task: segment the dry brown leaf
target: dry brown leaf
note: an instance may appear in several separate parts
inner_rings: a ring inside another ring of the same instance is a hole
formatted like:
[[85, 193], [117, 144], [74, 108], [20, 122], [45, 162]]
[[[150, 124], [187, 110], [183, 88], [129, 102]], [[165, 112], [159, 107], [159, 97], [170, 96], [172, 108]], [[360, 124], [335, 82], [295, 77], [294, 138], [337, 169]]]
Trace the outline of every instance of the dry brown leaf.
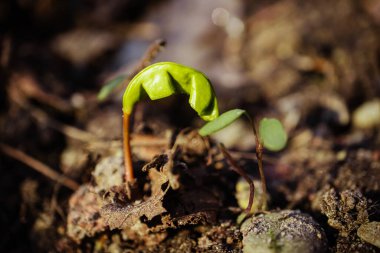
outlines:
[[122, 229], [131, 227], [140, 220], [149, 221], [155, 217], [168, 211], [163, 206], [163, 200], [164, 196], [170, 187], [169, 181], [171, 181], [167, 175], [171, 172], [165, 173], [156, 169], [158, 168], [166, 167], [167, 172], [172, 170], [168, 166], [166, 155], [159, 156], [146, 166], [143, 170], [149, 169], [149, 174], [151, 177], [151, 188], [152, 194], [146, 201], [137, 201], [133, 204], [129, 205], [125, 205], [118, 203], [107, 204], [101, 208], [101, 216], [105, 219], [105, 223], [109, 226], [110, 229]]
[[122, 229], [130, 227], [134, 225], [141, 218], [146, 217], [149, 221], [156, 216], [166, 212], [166, 210], [162, 204], [163, 197], [169, 188], [169, 185], [167, 185], [166, 189], [161, 191], [161, 193], [156, 195], [152, 195], [148, 200], [135, 204], [124, 206], [120, 204], [109, 204], [101, 208], [100, 212], [102, 217], [105, 219], [105, 223], [109, 226], [110, 229]]

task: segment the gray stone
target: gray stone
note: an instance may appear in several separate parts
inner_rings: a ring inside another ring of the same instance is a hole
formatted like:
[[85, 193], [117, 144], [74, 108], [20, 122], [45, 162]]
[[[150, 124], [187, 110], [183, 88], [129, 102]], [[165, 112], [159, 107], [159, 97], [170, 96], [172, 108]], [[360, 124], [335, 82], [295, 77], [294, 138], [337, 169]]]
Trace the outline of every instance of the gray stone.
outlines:
[[299, 212], [299, 211], [286, 210], [283, 211], [267, 213], [252, 217], [244, 222], [241, 227], [241, 231], [243, 235], [243, 252], [246, 253], [252, 252], [259, 253], [280, 253], [314, 253], [327, 252], [327, 241], [326, 236], [323, 230], [320, 226], [310, 215]]

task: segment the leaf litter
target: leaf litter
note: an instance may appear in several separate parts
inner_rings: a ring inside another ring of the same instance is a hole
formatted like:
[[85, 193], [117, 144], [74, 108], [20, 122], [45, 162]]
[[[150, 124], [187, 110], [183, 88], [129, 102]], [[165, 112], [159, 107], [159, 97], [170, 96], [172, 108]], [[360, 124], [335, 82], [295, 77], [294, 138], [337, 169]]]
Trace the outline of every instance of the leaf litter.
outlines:
[[[165, 238], [166, 230], [171, 228], [175, 229], [190, 225], [206, 225], [215, 224], [222, 208], [225, 195], [219, 187], [226, 187], [215, 179], [215, 173], [193, 157], [201, 154], [191, 148], [191, 143], [183, 141], [187, 139], [189, 135], [194, 137], [196, 131], [183, 131], [178, 137], [172, 149], [163, 154], [157, 156], [150, 162], [143, 167], [142, 172], [145, 176], [141, 187], [131, 187], [131, 196], [141, 196], [138, 200], [129, 199], [126, 189], [126, 185], [119, 180], [108, 180], [104, 178], [122, 177], [123, 169], [121, 157], [108, 157], [99, 162], [93, 174], [94, 179], [92, 184], [83, 185], [78, 191], [73, 194], [69, 202], [69, 209], [67, 229], [68, 236], [78, 243], [87, 237], [91, 237], [97, 234], [115, 230], [120, 230], [141, 240], [150, 240], [149, 244], [155, 244]], [[209, 140], [198, 136], [197, 145], [203, 140], [206, 147]], [[203, 153], [203, 161], [207, 161], [207, 152]], [[205, 181], [214, 183], [207, 185]], [[112, 181], [117, 184], [111, 185]], [[188, 160], [187, 164], [184, 160]]]

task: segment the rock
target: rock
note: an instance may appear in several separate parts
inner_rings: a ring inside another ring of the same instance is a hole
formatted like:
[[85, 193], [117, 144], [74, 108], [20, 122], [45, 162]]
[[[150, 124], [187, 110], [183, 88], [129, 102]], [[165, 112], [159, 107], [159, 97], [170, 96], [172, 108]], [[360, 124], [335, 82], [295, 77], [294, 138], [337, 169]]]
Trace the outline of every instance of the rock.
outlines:
[[111, 156], [104, 158], [96, 165], [95, 169], [92, 174], [95, 182], [97, 183], [95, 188], [96, 192], [101, 192], [102, 190], [106, 191], [115, 186], [121, 186], [123, 183], [124, 168], [123, 163], [123, 156]]
[[85, 167], [88, 163], [89, 159], [89, 153], [81, 145], [77, 143], [73, 143], [73, 145], [69, 145], [61, 154], [61, 158], [60, 160], [61, 166], [60, 166], [65, 175], [67, 175], [74, 178], [78, 178], [82, 174]]
[[366, 102], [360, 106], [354, 111], [353, 116], [353, 125], [357, 128], [366, 129], [370, 129], [380, 125], [380, 99], [376, 99], [371, 101]]
[[243, 235], [243, 252], [246, 253], [250, 252], [261, 253], [279, 252], [284, 253], [290, 252], [295, 253], [299, 252], [300, 253], [325, 252], [327, 249], [327, 241], [325, 233], [318, 223], [314, 221], [312, 217], [299, 211], [285, 210], [284, 211], [274, 212], [263, 214], [250, 218], [243, 223], [240, 229]]
[[376, 247], [380, 248], [380, 222], [375, 221], [373, 222], [366, 223], [361, 225], [357, 231], [357, 235], [364, 241], [376, 246]]

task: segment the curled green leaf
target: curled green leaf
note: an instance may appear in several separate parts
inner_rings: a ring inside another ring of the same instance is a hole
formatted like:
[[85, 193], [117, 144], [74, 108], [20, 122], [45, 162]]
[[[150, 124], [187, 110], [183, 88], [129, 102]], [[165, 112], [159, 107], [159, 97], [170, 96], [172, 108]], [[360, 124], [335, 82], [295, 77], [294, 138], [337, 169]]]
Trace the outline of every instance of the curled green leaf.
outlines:
[[287, 135], [283, 127], [283, 126], [279, 120], [271, 118], [264, 118], [260, 121], [259, 126], [259, 132], [260, 138], [263, 143], [264, 147], [272, 151], [278, 151], [284, 148], [287, 142]]
[[217, 101], [211, 83], [204, 74], [194, 69], [172, 62], [161, 62], [152, 65], [144, 69], [135, 76], [128, 85], [123, 97], [123, 111], [127, 114], [131, 114], [134, 104], [148, 96], [151, 100], [155, 100], [167, 97], [171, 95], [181, 93], [189, 95], [189, 104], [198, 114], [203, 119], [207, 121], [213, 120], [219, 115]]
[[239, 109], [233, 109], [222, 114], [218, 117], [212, 121], [211, 121], [206, 124], [199, 130], [199, 134], [202, 136], [206, 136], [216, 132], [226, 127], [232, 123], [238, 118], [245, 113], [245, 110]]
[[105, 84], [101, 89], [98, 94], [97, 97], [98, 100], [101, 101], [105, 100], [111, 93], [115, 88], [121, 84], [122, 84], [126, 77], [125, 75], [120, 75], [122, 76], [117, 76], [116, 78], [112, 79]]

